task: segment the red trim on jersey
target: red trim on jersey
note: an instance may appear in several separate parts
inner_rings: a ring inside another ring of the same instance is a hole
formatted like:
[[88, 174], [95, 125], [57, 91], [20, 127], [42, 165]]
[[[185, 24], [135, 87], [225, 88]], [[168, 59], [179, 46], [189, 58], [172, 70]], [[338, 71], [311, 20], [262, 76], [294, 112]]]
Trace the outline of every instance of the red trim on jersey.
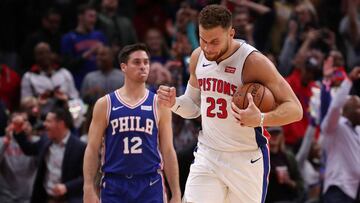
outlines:
[[263, 134], [269, 142], [269, 139], [270, 141], [271, 135], [263, 126]]

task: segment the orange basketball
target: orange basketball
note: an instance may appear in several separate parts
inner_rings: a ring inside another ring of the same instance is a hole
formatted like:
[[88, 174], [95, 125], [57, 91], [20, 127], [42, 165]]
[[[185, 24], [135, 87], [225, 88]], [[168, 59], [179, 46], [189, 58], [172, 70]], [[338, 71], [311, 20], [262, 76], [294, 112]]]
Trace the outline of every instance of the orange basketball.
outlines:
[[268, 112], [272, 110], [276, 107], [275, 99], [271, 91], [266, 87], [259, 83], [248, 83], [241, 86], [239, 87], [233, 96], [233, 101], [238, 108], [242, 109], [246, 109], [248, 105], [247, 93], [251, 93], [253, 100], [255, 104], [260, 110], [262, 112]]

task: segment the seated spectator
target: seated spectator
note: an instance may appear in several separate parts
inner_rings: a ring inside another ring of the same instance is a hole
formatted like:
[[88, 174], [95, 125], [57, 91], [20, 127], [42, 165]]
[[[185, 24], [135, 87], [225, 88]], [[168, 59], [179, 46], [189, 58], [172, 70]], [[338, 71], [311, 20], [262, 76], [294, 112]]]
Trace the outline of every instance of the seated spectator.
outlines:
[[53, 61], [52, 52], [48, 43], [41, 42], [35, 46], [34, 51], [35, 59], [36, 63], [32, 66], [31, 70], [25, 73], [22, 79], [21, 86], [21, 98], [22, 100], [29, 96], [39, 98], [41, 103], [42, 104], [46, 104], [47, 108], [44, 106], [41, 111], [46, 113], [54, 102], [55, 99], [66, 100], [74, 98], [78, 98], [78, 92], [75, 87], [73, 77], [69, 71], [64, 68], [59, 68]]
[[293, 154], [285, 148], [284, 136], [283, 131], [281, 127], [272, 127], [267, 130], [271, 134], [270, 145], [270, 162], [271, 168], [269, 178], [269, 182], [266, 203], [287, 202], [294, 202], [302, 197], [303, 185], [303, 181], [299, 170], [297, 164], [296, 160]]
[[11, 111], [18, 107], [20, 97], [20, 85], [21, 79], [19, 75], [13, 70], [11, 68], [4, 64], [0, 64], [0, 101], [2, 101], [6, 108], [10, 110]]
[[92, 7], [88, 5], [81, 5], [78, 9], [78, 23], [74, 31], [67, 32], [62, 38], [61, 45], [61, 53], [64, 58], [64, 62], [65, 66], [69, 69], [74, 76], [76, 86], [79, 90], [83, 79], [88, 72], [96, 70], [96, 58], [95, 58], [97, 49], [104, 44], [107, 44], [107, 39], [103, 33], [94, 29], [96, 22], [97, 15], [96, 10]]
[[101, 0], [101, 10], [98, 16], [97, 22], [97, 26], [100, 30], [104, 32], [109, 41], [110, 47], [116, 55], [120, 50], [120, 49], [126, 45], [132, 44], [137, 42], [137, 37], [136, 32], [131, 21], [127, 18], [119, 15], [118, 12], [118, 8], [119, 0]]
[[36, 137], [31, 134], [32, 130], [31, 124], [27, 121], [26, 114], [22, 113], [14, 113], [11, 118], [6, 130], [6, 135], [0, 138], [0, 202], [5, 203], [29, 203], [30, 201], [35, 176], [37, 168], [36, 158], [25, 155], [18, 144], [16, 140], [13, 139], [14, 126], [16, 122], [20, 119], [25, 122], [23, 128], [25, 133], [28, 140], [35, 141], [37, 137]]
[[360, 67], [355, 67], [348, 76], [348, 78], [343, 81], [332, 100], [321, 126], [324, 149], [326, 153], [326, 160], [325, 177], [323, 190], [325, 203], [336, 203], [340, 202], [345, 203], [354, 203], [356, 199], [360, 183], [360, 168], [359, 170], [360, 161], [359, 157], [360, 151], [360, 144], [359, 140], [360, 130], [360, 98], [357, 96], [348, 96], [353, 83], [355, 81], [360, 79]]
[[70, 131], [73, 126], [73, 122], [71, 114], [66, 108], [56, 106], [48, 113], [44, 124], [46, 129], [47, 135], [41, 137], [39, 141], [32, 143], [27, 140], [25, 130], [25, 120], [20, 118], [14, 123], [14, 137], [26, 155], [37, 156], [39, 163], [32, 194], [31, 201], [33, 203], [46, 202], [82, 202], [83, 171], [82, 173], [83, 158], [85, 149], [85, 144], [82, 142], [74, 135]]
[[99, 70], [88, 73], [85, 77], [81, 87], [81, 96], [85, 102], [91, 105], [95, 104], [96, 100], [104, 95], [113, 91], [121, 87], [124, 83], [124, 75], [119, 69], [114, 67], [113, 60], [113, 54], [112, 50], [108, 47], [102, 47], [98, 49], [96, 59], [97, 63], [97, 67]]

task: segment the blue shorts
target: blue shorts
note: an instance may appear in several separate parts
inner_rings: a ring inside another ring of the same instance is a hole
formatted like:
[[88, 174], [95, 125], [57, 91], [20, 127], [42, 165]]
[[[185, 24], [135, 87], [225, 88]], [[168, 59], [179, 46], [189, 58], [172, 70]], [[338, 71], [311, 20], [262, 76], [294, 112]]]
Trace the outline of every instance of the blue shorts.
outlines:
[[163, 176], [158, 173], [151, 173], [153, 174], [139, 175], [120, 175], [106, 174], [103, 178], [101, 184], [100, 194], [100, 198], [102, 203], [162, 203], [166, 202], [166, 198], [165, 191], [163, 183]]

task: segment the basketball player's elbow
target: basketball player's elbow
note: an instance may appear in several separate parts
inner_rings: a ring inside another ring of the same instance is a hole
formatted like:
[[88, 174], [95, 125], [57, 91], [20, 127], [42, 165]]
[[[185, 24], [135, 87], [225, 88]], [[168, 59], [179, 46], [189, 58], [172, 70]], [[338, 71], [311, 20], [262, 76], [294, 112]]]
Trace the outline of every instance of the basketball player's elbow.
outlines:
[[295, 122], [302, 120], [303, 116], [303, 109], [300, 103], [296, 105], [293, 111], [294, 121]]

